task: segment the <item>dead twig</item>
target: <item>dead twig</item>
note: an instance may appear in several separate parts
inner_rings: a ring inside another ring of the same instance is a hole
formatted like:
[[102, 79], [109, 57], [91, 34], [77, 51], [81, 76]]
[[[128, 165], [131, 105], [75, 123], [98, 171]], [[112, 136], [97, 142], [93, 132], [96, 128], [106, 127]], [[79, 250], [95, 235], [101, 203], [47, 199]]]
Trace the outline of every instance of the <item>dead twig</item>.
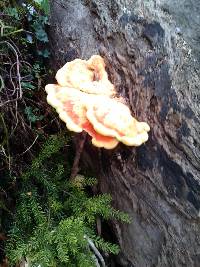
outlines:
[[37, 140], [39, 136], [40, 135], [37, 135], [33, 142], [25, 151], [18, 155], [19, 156], [23, 155], [29, 151], [35, 143]]
[[[11, 102], [14, 102], [22, 98], [22, 93], [21, 80], [20, 67], [20, 63], [18, 53], [15, 47], [10, 42], [6, 41], [1, 41], [0, 44], [6, 44], [14, 53], [16, 58], [16, 62], [13, 64], [12, 65], [10, 69], [10, 79], [13, 86], [14, 91], [13, 91], [12, 95], [14, 95], [17, 89], [17, 96], [13, 99], [8, 99], [7, 101], [0, 103], [0, 107], [2, 107]], [[18, 88], [16, 88], [14, 82], [13, 84], [12, 75], [12, 70], [15, 65], [16, 65], [16, 73], [18, 81]]]

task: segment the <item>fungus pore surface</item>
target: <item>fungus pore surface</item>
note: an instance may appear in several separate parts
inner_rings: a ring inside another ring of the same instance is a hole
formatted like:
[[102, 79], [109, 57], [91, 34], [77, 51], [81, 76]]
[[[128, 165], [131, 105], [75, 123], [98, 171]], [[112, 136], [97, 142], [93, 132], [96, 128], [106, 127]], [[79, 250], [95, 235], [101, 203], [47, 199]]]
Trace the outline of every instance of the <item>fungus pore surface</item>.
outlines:
[[122, 98], [118, 98], [113, 84], [108, 79], [104, 61], [102, 57], [98, 55], [93, 55], [88, 61], [79, 59], [75, 59], [74, 61], [67, 63], [57, 72], [56, 77], [58, 84], [50, 84], [46, 85], [45, 89], [47, 93], [47, 102], [56, 109], [61, 120], [65, 122], [68, 129], [79, 133], [85, 130], [92, 138], [92, 143], [94, 146], [101, 147], [108, 149], [112, 149], [116, 147], [119, 142], [121, 142], [129, 146], [138, 146], [147, 141], [150, 128], [148, 124], [144, 122], [139, 122], [131, 115], [131, 111]]

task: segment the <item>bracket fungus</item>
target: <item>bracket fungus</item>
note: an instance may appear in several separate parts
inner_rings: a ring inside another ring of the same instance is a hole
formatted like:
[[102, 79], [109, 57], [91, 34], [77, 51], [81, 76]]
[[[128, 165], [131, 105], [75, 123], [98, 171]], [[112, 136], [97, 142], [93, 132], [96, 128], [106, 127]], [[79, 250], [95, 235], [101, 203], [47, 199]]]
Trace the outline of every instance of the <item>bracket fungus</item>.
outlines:
[[78, 133], [85, 131], [92, 137], [92, 142], [94, 146], [101, 147], [108, 149], [112, 149], [116, 147], [119, 142], [121, 142], [129, 146], [138, 146], [147, 141], [150, 128], [148, 124], [144, 122], [138, 122], [131, 114], [129, 107], [125, 104], [123, 99], [116, 96], [116, 92], [113, 84], [108, 79], [104, 61], [102, 57], [94, 54], [88, 61], [79, 59], [75, 59], [74, 61], [67, 63], [57, 72], [56, 77], [58, 84], [48, 84], [45, 88], [47, 94], [47, 102], [56, 109], [61, 119], [65, 122], [68, 129]]

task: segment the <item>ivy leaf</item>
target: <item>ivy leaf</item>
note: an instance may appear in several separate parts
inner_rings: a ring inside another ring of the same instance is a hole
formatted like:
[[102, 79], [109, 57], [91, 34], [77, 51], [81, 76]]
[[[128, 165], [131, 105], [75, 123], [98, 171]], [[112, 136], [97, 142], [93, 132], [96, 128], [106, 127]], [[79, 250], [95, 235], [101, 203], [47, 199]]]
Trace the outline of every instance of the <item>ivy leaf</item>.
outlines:
[[37, 88], [32, 84], [29, 82], [21, 82], [21, 85], [23, 89], [33, 90]]
[[36, 20], [35, 20], [32, 26], [35, 32], [36, 38], [40, 41], [44, 42], [48, 42], [49, 41], [48, 38], [47, 34], [45, 30], [45, 24], [47, 24], [48, 20], [49, 19], [45, 16], [41, 16]]
[[40, 26], [41, 27], [37, 28], [36, 32], [35, 30], [36, 37], [39, 41], [44, 42], [48, 42], [48, 37], [44, 29]]
[[48, 58], [50, 56], [50, 52], [46, 49], [43, 50], [39, 51], [38, 50], [38, 55], [45, 57], [43, 58]]
[[21, 19], [20, 18], [17, 8], [16, 7], [14, 8], [7, 8], [5, 9], [5, 13], [14, 18], [17, 20]]
[[35, 122], [43, 119], [45, 117], [40, 115], [41, 116], [39, 116], [35, 114], [39, 109], [35, 108], [34, 111], [32, 107], [26, 107], [25, 110], [25, 114], [26, 114], [29, 121], [34, 123]]

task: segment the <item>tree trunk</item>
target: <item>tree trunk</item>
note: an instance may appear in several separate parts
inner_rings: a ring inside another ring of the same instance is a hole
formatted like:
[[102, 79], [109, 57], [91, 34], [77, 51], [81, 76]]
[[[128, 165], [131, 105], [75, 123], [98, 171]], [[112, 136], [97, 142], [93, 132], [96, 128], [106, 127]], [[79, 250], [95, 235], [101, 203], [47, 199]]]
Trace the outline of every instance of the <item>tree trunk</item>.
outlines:
[[147, 122], [151, 127], [150, 137], [147, 143], [138, 148], [120, 145], [114, 150], [108, 150], [93, 148], [88, 139], [82, 159], [85, 165], [95, 171], [99, 179], [99, 189], [112, 195], [114, 206], [119, 209], [128, 212], [132, 220], [131, 224], [123, 224], [116, 221], [111, 223], [121, 248], [121, 252], [118, 258], [119, 266], [133, 266], [137, 267], [154, 266], [195, 266], [200, 267], [200, 103], [200, 43], [200, 5], [198, 0], [109, 0], [105, 1], [99, 0], [52, 0], [50, 33], [54, 64], [55, 70], [75, 58], [87, 59], [94, 54], [100, 54], [105, 60], [110, 79], [115, 86], [119, 94], [125, 98], [131, 109], [133, 114], [138, 120]]

